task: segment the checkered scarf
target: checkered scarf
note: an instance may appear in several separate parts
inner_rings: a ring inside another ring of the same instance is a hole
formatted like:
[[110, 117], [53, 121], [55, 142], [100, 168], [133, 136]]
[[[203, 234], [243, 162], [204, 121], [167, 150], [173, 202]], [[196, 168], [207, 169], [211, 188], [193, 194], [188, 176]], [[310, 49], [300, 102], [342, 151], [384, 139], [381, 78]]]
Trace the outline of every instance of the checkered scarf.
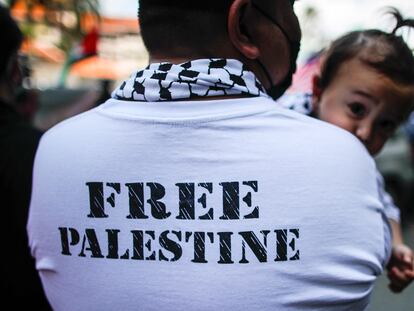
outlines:
[[200, 59], [181, 64], [161, 63], [157, 63], [151, 64], [146, 68], [132, 75], [131, 78], [125, 81], [113, 92], [112, 97], [119, 100], [130, 101], [145, 101], [149, 102], [183, 100], [194, 99], [202, 97], [207, 97], [237, 95], [256, 97], [259, 96], [264, 96], [268, 97], [264, 88], [252, 72], [248, 70], [240, 61], [232, 59]]

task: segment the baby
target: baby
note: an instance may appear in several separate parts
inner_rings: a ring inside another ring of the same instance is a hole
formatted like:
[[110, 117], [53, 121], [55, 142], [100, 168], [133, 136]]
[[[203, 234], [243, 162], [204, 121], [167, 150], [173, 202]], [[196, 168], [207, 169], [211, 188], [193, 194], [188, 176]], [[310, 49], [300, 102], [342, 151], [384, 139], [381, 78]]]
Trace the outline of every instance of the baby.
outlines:
[[[414, 57], [412, 52], [401, 37], [395, 34], [398, 29], [405, 26], [414, 27], [414, 20], [404, 20], [397, 10], [393, 9], [389, 12], [396, 18], [397, 25], [391, 34], [378, 30], [355, 31], [345, 35], [333, 42], [322, 58], [320, 74], [314, 77], [312, 94], [304, 95], [301, 101], [297, 96], [286, 95], [278, 101], [282, 106], [307, 114], [340, 127], [356, 136], [365, 146], [372, 157], [379, 153], [387, 140], [393, 135], [396, 130], [409, 116], [414, 107]], [[404, 243], [401, 232], [399, 210], [394, 204], [390, 196], [385, 191], [382, 177], [378, 172], [378, 179], [380, 196], [390, 223], [393, 235], [392, 252], [387, 268], [390, 282], [389, 287], [394, 292], [402, 292], [414, 279], [413, 251]]]

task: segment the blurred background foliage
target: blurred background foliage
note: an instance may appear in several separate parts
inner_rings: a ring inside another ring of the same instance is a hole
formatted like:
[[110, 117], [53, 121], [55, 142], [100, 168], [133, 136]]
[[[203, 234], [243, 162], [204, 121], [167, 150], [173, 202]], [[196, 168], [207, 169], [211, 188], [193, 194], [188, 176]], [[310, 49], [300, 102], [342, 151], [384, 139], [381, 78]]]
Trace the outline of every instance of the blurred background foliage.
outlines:
[[21, 21], [21, 28], [27, 38], [34, 39], [40, 32], [36, 30], [36, 27], [41, 26], [53, 27], [59, 30], [61, 35], [58, 47], [69, 54], [76, 43], [88, 32], [91, 24], [98, 24], [100, 17], [100, 0], [74, 0], [70, 1], [60, 0], [8, 0], [7, 2], [12, 10], [18, 6], [24, 7], [26, 12], [23, 23]]

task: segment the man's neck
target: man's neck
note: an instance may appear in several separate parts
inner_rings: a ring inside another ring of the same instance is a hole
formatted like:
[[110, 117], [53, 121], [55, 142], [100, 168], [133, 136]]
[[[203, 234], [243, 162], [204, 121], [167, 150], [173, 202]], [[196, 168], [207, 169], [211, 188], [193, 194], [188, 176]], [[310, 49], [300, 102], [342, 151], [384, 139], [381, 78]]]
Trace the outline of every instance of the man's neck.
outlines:
[[[189, 58], [172, 58], [157, 56], [153, 57], [150, 57], [149, 62], [150, 63], [166, 63], [177, 64], [181, 64], [186, 62], [190, 60]], [[196, 59], [195, 57], [194, 59]]]
[[178, 53], [172, 56], [164, 53], [154, 52], [150, 52], [149, 57], [149, 63], [160, 63], [165, 62], [173, 64], [180, 64], [185, 63], [192, 60], [203, 59], [215, 58], [232, 59], [237, 59], [243, 62], [243, 59], [240, 54], [231, 49], [222, 48], [221, 53], [218, 54], [214, 53], [192, 53], [188, 52]]

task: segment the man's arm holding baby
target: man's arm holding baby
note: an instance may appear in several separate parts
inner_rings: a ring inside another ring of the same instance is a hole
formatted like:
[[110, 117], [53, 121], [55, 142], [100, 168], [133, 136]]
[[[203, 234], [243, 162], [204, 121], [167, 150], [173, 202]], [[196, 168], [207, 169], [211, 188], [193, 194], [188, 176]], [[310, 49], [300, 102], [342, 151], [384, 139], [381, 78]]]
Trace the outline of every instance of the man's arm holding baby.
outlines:
[[380, 199], [384, 206], [384, 211], [389, 221], [391, 227], [393, 239], [392, 240], [392, 250], [390, 259], [387, 265], [388, 274], [387, 275], [390, 282], [389, 285], [390, 290], [396, 293], [402, 292], [414, 279], [414, 258], [412, 249], [405, 244], [403, 237], [401, 226], [400, 213], [399, 209], [395, 204], [390, 194], [386, 192], [383, 178], [379, 172], [377, 172], [378, 178], [377, 176], [380, 198]]
[[389, 288], [395, 293], [402, 292], [405, 288], [409, 286], [414, 279], [414, 261], [413, 252], [411, 248], [405, 244], [402, 236], [401, 227], [400, 223], [390, 218], [389, 220], [392, 230], [393, 237], [391, 258], [387, 266], [388, 274], [387, 274], [389, 281], [390, 279]]

